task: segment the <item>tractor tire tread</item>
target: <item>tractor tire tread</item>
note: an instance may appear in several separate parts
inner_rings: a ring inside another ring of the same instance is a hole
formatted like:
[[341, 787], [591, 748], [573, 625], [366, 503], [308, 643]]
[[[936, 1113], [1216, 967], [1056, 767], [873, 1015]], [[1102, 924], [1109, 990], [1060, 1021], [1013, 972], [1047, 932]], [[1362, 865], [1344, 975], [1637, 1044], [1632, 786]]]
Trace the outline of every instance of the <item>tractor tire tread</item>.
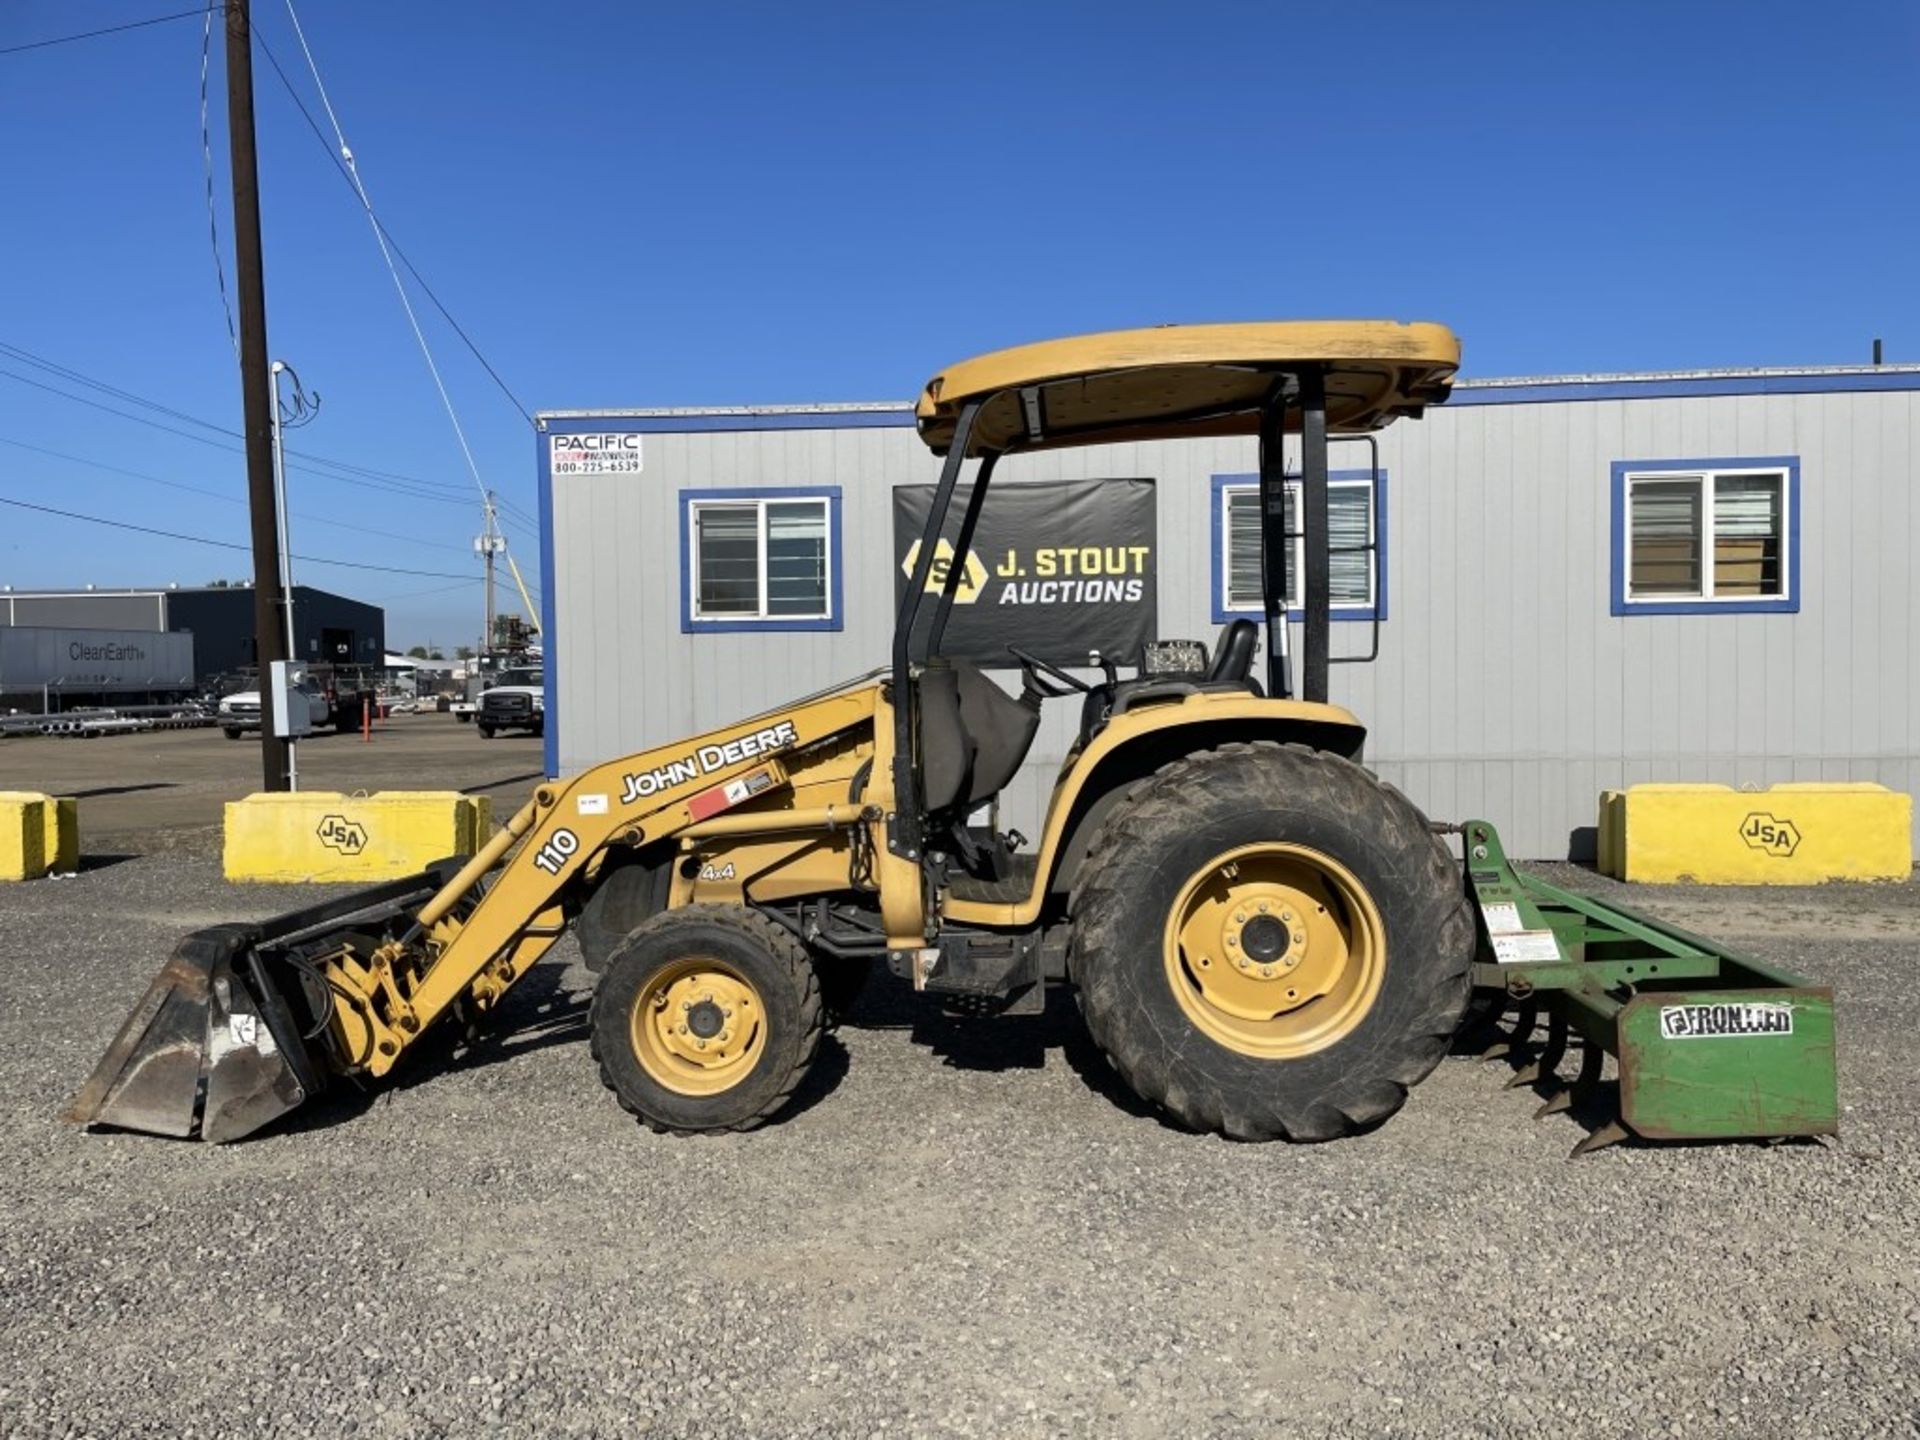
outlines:
[[[1446, 1054], [1470, 995], [1474, 926], [1459, 871], [1419, 810], [1396, 789], [1353, 760], [1295, 742], [1232, 742], [1174, 760], [1143, 781], [1105, 818], [1076, 880], [1070, 903], [1074, 924], [1069, 964], [1092, 1037], [1130, 1088], [1186, 1126], [1239, 1139], [1327, 1140], [1374, 1126], [1393, 1114]], [[1374, 1040], [1366, 1055], [1312, 1099], [1282, 1104], [1201, 1080], [1183, 1065], [1184, 1078], [1170, 1073], [1168, 1041], [1140, 990], [1143, 972], [1161, 975], [1158, 943], [1152, 967], [1125, 964], [1120, 957], [1140, 944], [1139, 928], [1122, 920], [1138, 902], [1138, 882], [1124, 875], [1129, 857], [1160, 853], [1206, 803], [1250, 800], [1330, 813], [1380, 816], [1387, 871], [1418, 913], [1435, 919], [1431, 956], [1423, 968], [1424, 995], [1414, 997], [1391, 1035]], [[1310, 763], [1270, 764], [1280, 756]]]
[[601, 1001], [606, 992], [605, 979], [596, 987], [589, 1013], [589, 1050], [604, 1085], [613, 1092], [621, 1107], [656, 1134], [683, 1136], [750, 1131], [760, 1127], [786, 1107], [812, 1066], [824, 1027], [824, 1005], [814, 963], [800, 942], [781, 926], [745, 907], [730, 905], [690, 905], [656, 914], [634, 929], [608, 962], [609, 970], [618, 961], [620, 951], [640, 941], [708, 925], [730, 929], [765, 950], [792, 979], [797, 1000], [800, 1046], [776, 1089], [749, 1115], [723, 1126], [700, 1128], [677, 1125], [645, 1112], [622, 1091], [603, 1054], [600, 1035]]

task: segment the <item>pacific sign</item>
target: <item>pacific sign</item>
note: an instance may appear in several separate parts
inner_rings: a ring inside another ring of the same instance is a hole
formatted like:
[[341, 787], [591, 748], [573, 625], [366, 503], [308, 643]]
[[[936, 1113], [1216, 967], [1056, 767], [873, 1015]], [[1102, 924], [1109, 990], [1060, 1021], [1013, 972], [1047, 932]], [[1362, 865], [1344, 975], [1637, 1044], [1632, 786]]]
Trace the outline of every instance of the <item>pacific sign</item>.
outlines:
[[643, 468], [642, 436], [636, 433], [616, 432], [551, 435], [549, 442], [550, 473], [555, 476], [639, 474]]

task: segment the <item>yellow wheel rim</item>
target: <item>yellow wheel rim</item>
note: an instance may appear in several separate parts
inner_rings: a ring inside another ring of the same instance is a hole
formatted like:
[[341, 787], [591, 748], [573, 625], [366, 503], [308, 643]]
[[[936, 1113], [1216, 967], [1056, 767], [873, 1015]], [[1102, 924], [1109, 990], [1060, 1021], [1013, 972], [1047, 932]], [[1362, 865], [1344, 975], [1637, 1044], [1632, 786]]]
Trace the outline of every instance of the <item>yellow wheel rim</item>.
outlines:
[[630, 1013], [630, 1035], [635, 1056], [648, 1075], [665, 1088], [690, 1097], [719, 1094], [742, 1082], [754, 1069], [765, 1047], [767, 1020], [763, 1000], [753, 985], [729, 966], [710, 958], [692, 957], [662, 968], [649, 977], [636, 995]]
[[1167, 979], [1185, 1014], [1207, 1036], [1236, 1053], [1260, 1059], [1296, 1059], [1338, 1042], [1362, 1022], [1377, 998], [1385, 970], [1385, 928], [1376, 904], [1352, 872], [1331, 857], [1305, 846], [1271, 842], [1240, 847], [1220, 855], [1190, 876], [1170, 910], [1163, 944]]

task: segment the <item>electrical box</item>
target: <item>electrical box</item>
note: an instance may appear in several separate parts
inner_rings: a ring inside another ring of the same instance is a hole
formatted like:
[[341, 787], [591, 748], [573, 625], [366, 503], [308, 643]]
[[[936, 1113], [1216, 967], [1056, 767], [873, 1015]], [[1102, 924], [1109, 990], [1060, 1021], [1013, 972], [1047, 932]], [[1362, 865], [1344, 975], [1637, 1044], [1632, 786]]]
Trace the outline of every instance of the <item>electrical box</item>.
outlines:
[[272, 717], [273, 734], [282, 738], [297, 738], [307, 736], [312, 730], [312, 715], [307, 693], [303, 688], [307, 674], [306, 665], [289, 661], [275, 661], [270, 664], [270, 684], [273, 698]]

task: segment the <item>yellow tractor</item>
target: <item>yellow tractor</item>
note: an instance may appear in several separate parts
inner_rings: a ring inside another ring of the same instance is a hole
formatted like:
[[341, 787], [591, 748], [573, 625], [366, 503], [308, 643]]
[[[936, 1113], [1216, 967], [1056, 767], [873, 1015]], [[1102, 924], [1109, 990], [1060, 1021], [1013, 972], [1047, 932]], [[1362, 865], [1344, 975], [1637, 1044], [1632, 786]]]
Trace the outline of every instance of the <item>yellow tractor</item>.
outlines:
[[[590, 1044], [602, 1078], [623, 1106], [657, 1131], [747, 1130], [778, 1114], [812, 1064], [827, 1015], [880, 959], [915, 988], [976, 1012], [1034, 1013], [1050, 983], [1071, 983], [1093, 1036], [1134, 1090], [1185, 1125], [1242, 1139], [1325, 1140], [1382, 1122], [1445, 1054], [1478, 983], [1512, 980], [1489, 961], [1471, 887], [1518, 883], [1503, 866], [1462, 873], [1420, 810], [1363, 766], [1364, 726], [1328, 699], [1328, 438], [1369, 433], [1445, 399], [1459, 359], [1457, 339], [1440, 325], [1329, 321], [1140, 329], [1029, 345], [955, 364], [929, 381], [916, 406], [919, 435], [944, 460], [884, 668], [742, 722], [544, 784], [474, 858], [260, 925], [224, 925], [184, 940], [74, 1102], [75, 1120], [219, 1141], [251, 1133], [342, 1076], [381, 1078], [438, 1022], [483, 1017], [572, 924], [596, 979]], [[942, 652], [942, 639], [983, 503], [1002, 458], [1065, 446], [1234, 434], [1258, 437], [1265, 625], [1236, 619], [1215, 640], [1148, 645], [1132, 675], [1087, 680], [1022, 651], [1019, 695]], [[1080, 725], [1031, 850], [994, 828], [995, 799], [1024, 762], [1046, 701], [1077, 705]], [[1540, 919], [1544, 895], [1525, 891], [1499, 911], [1538, 920], [1532, 966], [1541, 993], [1603, 929], [1600, 918]], [[1290, 578], [1284, 440], [1299, 436], [1303, 576]], [[1283, 596], [1298, 592], [1306, 612], [1297, 681]], [[1468, 842], [1486, 860], [1491, 827]]]

